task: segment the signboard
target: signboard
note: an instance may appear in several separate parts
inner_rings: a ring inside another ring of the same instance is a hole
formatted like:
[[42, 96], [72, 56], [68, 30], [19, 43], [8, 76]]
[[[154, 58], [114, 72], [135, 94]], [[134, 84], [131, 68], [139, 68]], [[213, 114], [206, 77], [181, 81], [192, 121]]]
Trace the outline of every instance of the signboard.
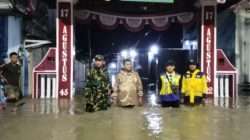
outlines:
[[215, 24], [216, 16], [216, 7], [214, 6], [204, 6], [202, 10], [202, 33], [201, 60], [201, 65], [202, 71], [206, 74], [208, 83], [208, 94], [214, 94], [215, 90], [215, 86], [216, 66], [216, 28]]
[[133, 2], [138, 2], [151, 3], [174, 3], [174, 0], [122, 0], [120, 1]]
[[57, 82], [58, 86], [57, 87], [57, 91], [59, 95], [59, 98], [70, 98], [72, 95], [73, 73], [73, 57], [72, 53], [73, 49], [73, 13], [72, 8], [73, 10], [73, 4], [70, 2], [58, 2], [57, 5]]

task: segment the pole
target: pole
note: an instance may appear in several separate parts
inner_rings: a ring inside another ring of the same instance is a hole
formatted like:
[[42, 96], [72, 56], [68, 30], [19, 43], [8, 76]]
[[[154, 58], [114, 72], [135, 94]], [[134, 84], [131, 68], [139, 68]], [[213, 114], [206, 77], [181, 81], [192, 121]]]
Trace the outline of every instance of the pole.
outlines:
[[150, 81], [149, 82], [150, 76], [150, 74], [151, 62], [149, 54], [148, 55], [148, 66], [147, 73], [148, 77], [147, 78], [147, 92], [149, 92], [150, 88], [149, 90], [150, 85], [149, 87]]
[[156, 95], [158, 95], [158, 91], [159, 93], [158, 88], [158, 83], [159, 79], [158, 76], [159, 78], [158, 73], [158, 56], [155, 56], [155, 62], [156, 60], [155, 69], [155, 74], [156, 78], [155, 83], [155, 89]]
[[89, 26], [88, 31], [88, 41], [89, 55], [89, 64], [90, 68], [91, 66], [92, 60], [91, 62], [92, 58], [92, 48], [91, 35], [91, 30]]
[[191, 46], [190, 44], [191, 50], [190, 59], [194, 59], [194, 51], [192, 43]]
[[22, 96], [26, 96], [25, 83], [26, 78], [25, 71], [25, 67], [26, 63], [25, 60], [24, 56], [25, 58], [24, 51], [24, 42], [19, 49], [19, 53], [21, 60], [21, 65], [20, 63], [21, 67], [21, 74], [19, 82], [20, 81], [21, 92]]

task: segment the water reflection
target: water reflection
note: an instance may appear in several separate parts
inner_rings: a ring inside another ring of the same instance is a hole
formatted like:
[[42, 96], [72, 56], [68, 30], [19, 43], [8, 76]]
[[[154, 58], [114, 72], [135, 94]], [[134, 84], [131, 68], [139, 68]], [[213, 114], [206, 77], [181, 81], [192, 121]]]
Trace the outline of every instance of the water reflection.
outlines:
[[[151, 102], [142, 107], [128, 108], [113, 107], [106, 111], [101, 111], [93, 113], [84, 113], [84, 100], [81, 98], [77, 98], [73, 100], [35, 100], [27, 99], [25, 104], [19, 108], [16, 114], [11, 113], [7, 110], [0, 113], [0, 139], [16, 140], [29, 139], [52, 139], [69, 140], [67, 139], [78, 140], [101, 140], [173, 140], [213, 140], [211, 139], [222, 140], [249, 139], [250, 135], [249, 131], [250, 127], [249, 119], [250, 115], [250, 97], [242, 96], [238, 100], [233, 100], [230, 98], [223, 98], [207, 99], [205, 105], [192, 107], [183, 105], [179, 108], [163, 108]], [[148, 99], [153, 99], [155, 98], [149, 95]]]
[[148, 99], [148, 104], [150, 104], [152, 106], [157, 106], [157, 101], [158, 99], [156, 95], [155, 94], [151, 94]]
[[[237, 108], [238, 106], [238, 102], [237, 104], [238, 100], [238, 99], [227, 98], [223, 97], [225, 98], [219, 98], [209, 99], [213, 101], [214, 106], [226, 108]], [[207, 100], [209, 100], [208, 98]]]
[[[24, 100], [25, 104], [19, 108], [20, 113], [21, 112], [31, 112], [43, 114], [56, 114], [60, 113], [67, 114], [75, 115], [76, 114], [80, 114], [84, 113], [84, 100], [77, 98], [73, 100], [63, 99], [58, 100], [56, 99], [48, 99], [34, 100], [28, 99]], [[206, 99], [205, 101], [205, 105], [225, 108], [232, 109], [236, 109], [240, 107], [250, 107], [250, 98], [248, 97], [241, 97], [237, 99], [227, 98], [216, 98]], [[149, 116], [152, 118], [152, 116], [159, 116], [160, 114], [160, 108], [161, 108], [159, 104], [157, 104], [157, 96], [153, 94], [152, 94], [147, 97], [147, 101], [148, 100], [144, 106], [144, 108], [148, 110], [147, 111], [144, 115]], [[151, 111], [151, 115], [149, 115], [150, 113]]]
[[159, 135], [162, 131], [163, 123], [162, 118], [162, 114], [160, 113], [160, 109], [156, 107], [153, 107], [151, 108], [147, 111], [144, 113], [145, 121], [146, 121], [145, 125], [146, 127], [149, 131], [150, 136], [155, 136], [155, 137], [159, 136]]
[[[28, 100], [24, 101], [27, 103], [21, 108], [20, 107], [20, 111], [32, 111], [33, 113], [48, 114], [60, 114], [58, 113], [65, 114], [69, 114], [73, 115], [75, 114], [75, 110], [76, 106], [74, 100], [62, 99], [59, 100], [55, 99], [43, 99], [39, 100]], [[30, 108], [31, 105], [31, 110]]]

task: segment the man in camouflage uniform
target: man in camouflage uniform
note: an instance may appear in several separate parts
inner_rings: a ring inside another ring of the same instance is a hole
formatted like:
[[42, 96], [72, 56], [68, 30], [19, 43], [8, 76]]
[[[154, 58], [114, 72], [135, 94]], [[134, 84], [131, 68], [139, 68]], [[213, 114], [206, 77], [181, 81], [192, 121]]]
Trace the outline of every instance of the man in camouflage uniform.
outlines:
[[107, 109], [110, 105], [109, 100], [109, 96], [111, 89], [111, 85], [109, 80], [107, 71], [105, 67], [104, 61], [104, 57], [101, 55], [96, 55], [94, 59], [95, 60], [94, 65], [94, 66], [90, 71], [88, 74], [87, 79], [85, 90], [85, 96], [87, 100], [86, 107], [86, 112], [92, 112], [102, 110], [107, 110]]

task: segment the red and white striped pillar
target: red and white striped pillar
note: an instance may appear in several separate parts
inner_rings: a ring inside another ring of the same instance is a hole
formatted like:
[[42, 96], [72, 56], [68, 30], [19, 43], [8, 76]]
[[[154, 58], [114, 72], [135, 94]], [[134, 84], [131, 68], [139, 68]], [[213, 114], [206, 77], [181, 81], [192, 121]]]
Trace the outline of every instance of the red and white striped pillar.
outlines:
[[201, 70], [206, 74], [208, 83], [208, 90], [207, 94], [212, 97], [216, 91], [217, 87], [216, 80], [216, 65], [217, 57], [216, 52], [217, 46], [216, 41], [216, 36], [217, 28], [216, 24], [217, 12], [217, 1], [215, 0], [201, 0], [202, 11], [201, 20], [201, 66]]
[[73, 53], [74, 49], [73, 44], [73, 0], [57, 0], [57, 17], [56, 21], [57, 35], [57, 52], [56, 58], [57, 84], [57, 93], [60, 99], [61, 98], [71, 98], [73, 95]]

